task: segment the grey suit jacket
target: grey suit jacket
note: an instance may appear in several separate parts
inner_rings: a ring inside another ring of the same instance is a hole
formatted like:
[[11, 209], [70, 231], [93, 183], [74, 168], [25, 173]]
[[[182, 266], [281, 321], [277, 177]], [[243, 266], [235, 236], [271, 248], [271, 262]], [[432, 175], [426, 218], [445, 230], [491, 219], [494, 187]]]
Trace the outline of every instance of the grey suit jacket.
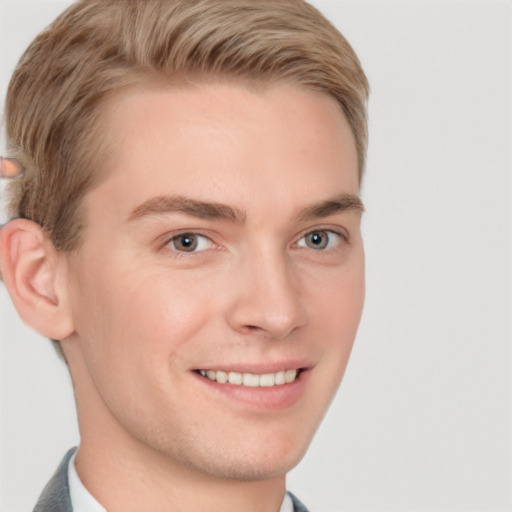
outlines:
[[[33, 511], [34, 512], [72, 512], [72, 506], [70, 496], [68, 477], [68, 463], [76, 448], [72, 448], [67, 452], [53, 476], [45, 487]], [[295, 512], [309, 512], [306, 508], [293, 494], [289, 493], [293, 502]]]

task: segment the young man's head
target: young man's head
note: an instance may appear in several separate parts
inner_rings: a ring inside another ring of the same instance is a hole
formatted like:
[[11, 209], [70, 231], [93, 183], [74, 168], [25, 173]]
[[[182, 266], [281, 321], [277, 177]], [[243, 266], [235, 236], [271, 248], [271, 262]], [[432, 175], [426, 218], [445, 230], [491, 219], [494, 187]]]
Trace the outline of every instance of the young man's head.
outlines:
[[[75, 3], [30, 45], [13, 75], [6, 103], [8, 156], [18, 159], [26, 169], [26, 178], [11, 185], [9, 209], [12, 220], [1, 229], [2, 272], [12, 298], [23, 320], [47, 337], [59, 341], [72, 374], [82, 440], [77, 463], [83, 477], [108, 506], [130, 483], [129, 474], [149, 475], [146, 488], [159, 484], [156, 495], [170, 483], [155, 482], [155, 468], [186, 486], [194, 479], [213, 487], [212, 482], [257, 481], [280, 484], [284, 474], [301, 459], [343, 376], [358, 325], [364, 298], [364, 254], [360, 231], [361, 204], [358, 195], [365, 160], [367, 80], [350, 45], [313, 7], [299, 0], [146, 0], [142, 1], [96, 0]], [[119, 453], [124, 458], [118, 477], [121, 489], [105, 492], [96, 466], [117, 466]]]

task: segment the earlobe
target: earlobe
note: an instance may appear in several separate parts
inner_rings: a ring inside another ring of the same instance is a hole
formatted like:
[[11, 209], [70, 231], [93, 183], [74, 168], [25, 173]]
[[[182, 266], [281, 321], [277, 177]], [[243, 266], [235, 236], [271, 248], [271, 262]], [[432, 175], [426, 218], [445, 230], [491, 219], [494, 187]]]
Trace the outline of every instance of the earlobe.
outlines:
[[61, 340], [73, 333], [73, 327], [65, 284], [65, 270], [61, 256], [55, 248], [41, 227], [35, 222], [24, 219], [15, 219], [3, 226], [0, 231], [0, 260], [2, 275], [14, 305], [23, 321], [44, 336], [53, 339]]

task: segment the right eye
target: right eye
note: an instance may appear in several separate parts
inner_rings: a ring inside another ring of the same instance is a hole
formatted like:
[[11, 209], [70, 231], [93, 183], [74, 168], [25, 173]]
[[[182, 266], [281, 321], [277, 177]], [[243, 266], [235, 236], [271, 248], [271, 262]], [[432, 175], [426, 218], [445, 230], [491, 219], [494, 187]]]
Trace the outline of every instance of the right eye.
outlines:
[[194, 253], [206, 250], [214, 246], [213, 242], [206, 236], [195, 233], [181, 233], [181, 234], [174, 236], [169, 242], [170, 247], [177, 252]]

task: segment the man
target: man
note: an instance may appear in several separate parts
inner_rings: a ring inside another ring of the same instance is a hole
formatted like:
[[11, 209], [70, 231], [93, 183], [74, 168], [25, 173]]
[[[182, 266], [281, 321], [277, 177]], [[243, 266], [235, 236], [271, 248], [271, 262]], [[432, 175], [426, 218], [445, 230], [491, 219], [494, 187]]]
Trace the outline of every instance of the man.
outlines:
[[303, 1], [151, 0], [140, 1], [96, 0], [75, 3], [29, 46], [12, 77], [6, 100], [7, 156], [23, 165], [27, 175], [10, 186], [10, 221], [0, 229], [1, 272], [16, 309], [27, 324], [54, 342], [69, 367], [75, 394], [81, 438], [79, 449], [69, 451], [35, 507], [35, 511], [132, 511], [148, 510], [299, 511], [307, 509], [285, 488], [286, 473], [300, 461], [343, 376], [359, 322], [364, 298], [364, 255], [360, 229], [361, 205], [359, 189], [365, 161], [367, 81], [356, 56], [344, 38], [313, 8]]

